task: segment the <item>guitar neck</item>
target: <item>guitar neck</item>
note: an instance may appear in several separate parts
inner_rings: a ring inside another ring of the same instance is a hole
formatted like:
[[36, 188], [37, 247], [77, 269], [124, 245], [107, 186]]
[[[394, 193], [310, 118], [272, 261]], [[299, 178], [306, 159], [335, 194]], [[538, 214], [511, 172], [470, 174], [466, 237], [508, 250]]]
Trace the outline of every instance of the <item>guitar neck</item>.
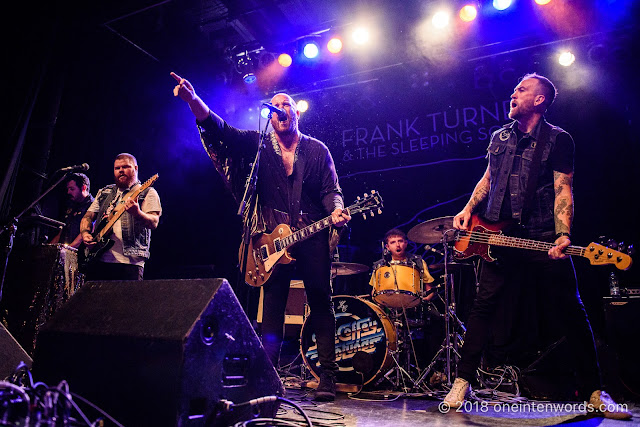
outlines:
[[332, 224], [331, 215], [324, 218], [292, 233], [281, 240], [283, 248], [287, 248], [292, 245], [298, 242], [305, 240], [320, 231], [328, 227]]
[[[490, 245], [497, 246], [509, 247], [532, 250], [542, 251], [546, 252], [556, 245], [553, 243], [545, 242], [528, 239], [512, 237], [499, 234], [490, 234], [472, 231], [463, 233], [469, 235], [472, 241], [483, 243]], [[584, 256], [586, 248], [577, 246], [568, 246], [564, 252], [569, 255]]]

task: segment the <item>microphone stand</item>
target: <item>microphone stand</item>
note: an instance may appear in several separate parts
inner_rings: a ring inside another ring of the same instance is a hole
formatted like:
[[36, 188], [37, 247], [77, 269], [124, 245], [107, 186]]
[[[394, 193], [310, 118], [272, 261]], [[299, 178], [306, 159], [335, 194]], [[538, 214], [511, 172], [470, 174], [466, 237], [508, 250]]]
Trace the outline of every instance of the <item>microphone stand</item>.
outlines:
[[[246, 268], [249, 242], [251, 235], [251, 218], [257, 202], [256, 188], [258, 179], [259, 163], [262, 150], [265, 145], [267, 137], [267, 129], [269, 125], [272, 114], [270, 112], [264, 130], [260, 132], [258, 147], [252, 167], [246, 183], [245, 190], [237, 214], [242, 216], [246, 209], [247, 215], [243, 217], [243, 235], [242, 239], [243, 247], [243, 251], [240, 266], [240, 274], [244, 275]], [[246, 204], [249, 204], [248, 209]]]
[[4, 260], [2, 269], [2, 273], [0, 277], [0, 302], [2, 299], [2, 294], [5, 277], [8, 264], [8, 260], [13, 248], [14, 239], [17, 232], [19, 220], [23, 215], [31, 209], [43, 198], [62, 182], [70, 171], [60, 176], [49, 188], [48, 188], [40, 195], [27, 207], [14, 217], [0, 229], [0, 237], [5, 233], [8, 233], [7, 242], [3, 250], [5, 259]]

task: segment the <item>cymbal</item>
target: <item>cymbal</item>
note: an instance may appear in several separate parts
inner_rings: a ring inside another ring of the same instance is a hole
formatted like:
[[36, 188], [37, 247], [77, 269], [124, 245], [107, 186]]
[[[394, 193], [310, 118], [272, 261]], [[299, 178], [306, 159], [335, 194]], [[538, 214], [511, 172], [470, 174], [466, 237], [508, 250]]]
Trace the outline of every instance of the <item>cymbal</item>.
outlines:
[[[459, 270], [466, 267], [472, 267], [472, 265], [467, 263], [452, 262], [448, 262], [446, 266], [449, 271], [449, 269], [454, 270]], [[446, 268], [444, 263], [436, 263], [438, 264], [434, 264], [428, 265], [429, 270], [438, 270]]]
[[338, 262], [333, 262], [331, 265], [331, 272], [332, 276], [336, 276], [351, 275], [360, 273], [368, 271], [369, 267], [365, 265], [356, 263]]
[[413, 227], [408, 233], [408, 238], [413, 241], [419, 243], [426, 244], [441, 243], [445, 231], [453, 228], [453, 216], [447, 216], [433, 219], [423, 222]]

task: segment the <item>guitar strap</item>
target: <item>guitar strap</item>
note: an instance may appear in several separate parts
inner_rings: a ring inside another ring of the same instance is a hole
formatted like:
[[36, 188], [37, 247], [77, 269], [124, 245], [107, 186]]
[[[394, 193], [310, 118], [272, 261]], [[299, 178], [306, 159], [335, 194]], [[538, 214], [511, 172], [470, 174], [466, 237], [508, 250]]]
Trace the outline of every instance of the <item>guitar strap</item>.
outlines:
[[527, 182], [527, 186], [522, 211], [521, 220], [522, 224], [529, 215], [531, 205], [535, 194], [541, 163], [542, 154], [546, 145], [550, 143], [550, 130], [551, 126], [543, 119], [540, 130], [532, 158], [532, 162]]

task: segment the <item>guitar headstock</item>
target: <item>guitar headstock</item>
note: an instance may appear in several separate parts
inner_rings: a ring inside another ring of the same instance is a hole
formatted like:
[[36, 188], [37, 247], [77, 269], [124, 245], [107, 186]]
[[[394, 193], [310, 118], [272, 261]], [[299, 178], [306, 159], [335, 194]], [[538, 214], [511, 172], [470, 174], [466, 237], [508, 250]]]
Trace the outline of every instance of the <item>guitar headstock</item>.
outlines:
[[347, 208], [351, 216], [361, 213], [363, 214], [363, 218], [366, 219], [368, 213], [373, 217], [375, 213], [382, 214], [383, 201], [381, 196], [378, 191], [373, 190], [369, 193], [364, 193], [363, 197], [358, 196], [356, 201], [352, 205]]
[[[584, 256], [589, 259], [590, 263], [593, 265], [597, 265], [614, 264], [619, 270], [626, 270], [630, 268], [632, 264], [632, 259], [630, 255], [604, 245], [592, 242], [586, 247]], [[623, 243], [619, 245], [611, 240], [607, 242], [610, 246], [618, 247], [618, 248], [622, 247], [632, 254], [634, 250], [632, 245], [628, 246], [624, 245]]]
[[141, 187], [146, 188], [152, 184], [158, 179], [159, 175], [157, 173], [151, 177], [146, 181], [144, 183]]

